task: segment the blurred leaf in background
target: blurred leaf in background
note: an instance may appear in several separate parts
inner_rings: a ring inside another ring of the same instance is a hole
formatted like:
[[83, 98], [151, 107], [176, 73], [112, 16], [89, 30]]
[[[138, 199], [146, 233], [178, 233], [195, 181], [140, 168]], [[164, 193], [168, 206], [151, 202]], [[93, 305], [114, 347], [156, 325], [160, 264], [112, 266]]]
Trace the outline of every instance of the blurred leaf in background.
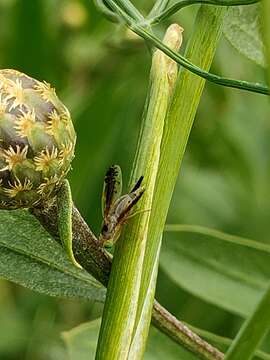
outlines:
[[223, 32], [228, 40], [238, 51], [257, 64], [266, 67], [266, 61], [264, 55], [264, 47], [262, 38], [261, 33], [262, 28], [261, 17], [261, 8], [260, 4], [254, 4], [256, 5], [245, 7], [231, 7], [229, 10], [224, 23], [224, 28]]
[[0, 231], [1, 235], [0, 242], [0, 276], [6, 279], [41, 293], [56, 297], [92, 300], [100, 302], [104, 302], [106, 289], [100, 284], [89, 274], [85, 270], [76, 268], [68, 259], [61, 246], [47, 233], [36, 219], [25, 210], [15, 210], [11, 212], [3, 210], [0, 213]]
[[[78, 136], [75, 159], [70, 177], [75, 202], [94, 231], [98, 233], [101, 222], [101, 194], [104, 175], [109, 165], [117, 163], [122, 167], [126, 185], [132, 163], [148, 82], [150, 54], [143, 42], [120, 25], [111, 24], [96, 11], [92, 1], [84, 0], [37, 0], [33, 1], [15, 0], [0, 0], [0, 58], [1, 68], [15, 68], [41, 80], [50, 82], [71, 112]], [[168, 218], [168, 223], [179, 224], [194, 224], [214, 228], [269, 245], [270, 181], [269, 161], [270, 139], [269, 111], [267, 98], [257, 95], [207, 84], [196, 119]], [[96, 319], [101, 315], [102, 305], [93, 301], [61, 300], [38, 294], [8, 282], [0, 280], [0, 358], [6, 360], [63, 360], [67, 356], [60, 334], [88, 321]], [[189, 281], [187, 286], [170, 275], [166, 257], [171, 250], [171, 241], [166, 233], [163, 247], [162, 266], [159, 276], [157, 298], [177, 316], [190, 324], [226, 337], [234, 337], [246, 311], [224, 306], [201, 295], [195, 282]], [[226, 40], [222, 39], [211, 71], [228, 76], [253, 81], [263, 81], [263, 69], [240, 55]], [[184, 27], [185, 44], [189, 37], [197, 7], [192, 6], [171, 18]], [[215, 246], [207, 253], [208, 246], [207, 239], [196, 248], [196, 256], [206, 259], [215, 255]], [[153, 330], [148, 354], [155, 350], [155, 339], [174, 348], [174, 344]], [[149, 10], [152, 4], [137, 0], [138, 8]], [[174, 234], [175, 246], [183, 245], [179, 236]], [[262, 347], [270, 352], [269, 337]], [[160, 34], [168, 23], [155, 29]], [[230, 257], [230, 249], [226, 258], [233, 262], [238, 260]], [[172, 360], [176, 350], [168, 350]], [[184, 355], [183, 359], [192, 359], [192, 355]], [[189, 271], [190, 264], [182, 270]], [[192, 246], [193, 239], [185, 246]], [[182, 255], [175, 262], [180, 262]]]
[[[94, 320], [94, 321], [82, 324], [69, 331], [62, 333], [62, 337], [66, 347], [65, 349], [68, 355], [70, 360], [75, 360], [79, 359], [81, 360], [94, 359], [101, 319]], [[180, 359], [183, 360], [196, 360], [197, 356], [181, 348], [170, 339], [153, 327], [150, 327], [150, 331], [146, 351], [144, 355], [144, 360], [161, 360], [165, 359], [176, 360]], [[193, 328], [195, 331], [222, 351], [226, 351], [231, 341], [230, 339], [217, 336], [208, 332]], [[270, 355], [257, 350], [254, 360], [270, 360]]]
[[[83, 324], [75, 328], [68, 332], [64, 332], [62, 336], [65, 343], [70, 360], [80, 359], [81, 360], [94, 359], [98, 337], [98, 333], [100, 325], [100, 319], [96, 319], [95, 321]], [[169, 359], [174, 360], [178, 359], [187, 360], [196, 360], [197, 357], [178, 346], [157, 330], [153, 328], [151, 328], [148, 344], [145, 355], [144, 356], [145, 360], [156, 360]]]

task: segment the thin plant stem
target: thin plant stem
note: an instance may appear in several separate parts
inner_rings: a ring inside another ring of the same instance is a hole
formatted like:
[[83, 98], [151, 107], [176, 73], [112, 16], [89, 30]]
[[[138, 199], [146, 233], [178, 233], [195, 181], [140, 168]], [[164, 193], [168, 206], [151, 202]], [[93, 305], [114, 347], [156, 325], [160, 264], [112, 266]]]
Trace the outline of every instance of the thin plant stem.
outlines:
[[117, 23], [121, 20], [120, 19], [118, 15], [116, 14], [105, 5], [103, 0], [94, 0], [94, 5], [95, 3], [96, 7], [104, 16], [106, 18], [110, 21]]
[[[153, 318], [152, 320], [153, 324], [159, 324], [159, 329], [165, 318], [169, 321], [163, 324], [165, 328], [161, 329], [166, 335], [168, 330], [176, 337], [175, 340], [176, 340], [180, 337], [182, 342], [183, 340], [187, 346], [193, 352], [198, 354], [200, 358], [204, 359], [204, 358], [216, 360], [222, 360], [224, 357], [223, 353], [209, 345], [200, 337], [189, 329], [187, 325], [181, 323], [172, 315], [155, 301], [154, 306]], [[170, 326], [168, 329], [168, 322]]]
[[[129, 0], [115, 0], [116, 4], [118, 4], [123, 11], [129, 16], [136, 21], [143, 21], [144, 19], [143, 15], [140, 12]], [[108, 4], [110, 3], [106, 0], [105, 0]]]
[[165, 10], [167, 6], [170, 1], [171, 0], [157, 0], [149, 13], [147, 17], [149, 18], [153, 18], [164, 11]]
[[[222, 77], [208, 72], [196, 65], [186, 57], [184, 57], [169, 48], [164, 44], [153, 34], [147, 30], [144, 26], [137, 23], [131, 18], [112, 0], [106, 0], [111, 6], [121, 17], [125, 22], [129, 28], [147, 41], [151, 44], [157, 48], [161, 50], [172, 59], [193, 73], [213, 83], [227, 87], [236, 88], [252, 92], [268, 95], [270, 94], [270, 89], [266, 85], [258, 83], [253, 83], [246, 81], [242, 80], [238, 80], [227, 78]], [[148, 25], [146, 20], [144, 25]]]
[[218, 6], [242, 6], [257, 3], [262, 0], [180, 0], [168, 8], [160, 12], [154, 16], [150, 13], [148, 17], [150, 25], [152, 25], [157, 24], [173, 15], [174, 14], [185, 7], [192, 5], [199, 4], [206, 4]]

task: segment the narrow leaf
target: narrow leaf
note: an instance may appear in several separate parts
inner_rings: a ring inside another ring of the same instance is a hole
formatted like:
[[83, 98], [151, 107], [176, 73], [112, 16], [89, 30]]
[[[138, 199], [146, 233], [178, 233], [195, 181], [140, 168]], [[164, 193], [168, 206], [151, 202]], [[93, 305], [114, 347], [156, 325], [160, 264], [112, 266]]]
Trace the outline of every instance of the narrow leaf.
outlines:
[[268, 287], [255, 309], [251, 316], [246, 320], [229, 349], [230, 350], [226, 353], [225, 360], [234, 360], [243, 359], [248, 360], [252, 358], [254, 353], [256, 349], [262, 341], [266, 333], [270, 326], [270, 282]]
[[95, 359], [95, 354], [97, 345], [99, 328], [100, 330], [101, 319], [96, 319], [96, 320], [86, 323], [80, 325], [76, 327], [71, 330], [62, 333], [62, 337], [68, 350], [69, 360], [75, 360], [79, 359], [82, 360], [86, 360]]
[[209, 302], [239, 315], [246, 316], [250, 314], [253, 310], [267, 286], [268, 280], [270, 277], [270, 246], [246, 239], [230, 235], [214, 230], [198, 226], [186, 225], [170, 225], [165, 229], [171, 233], [166, 232], [161, 254], [161, 265], [163, 269], [174, 282], [191, 293]]
[[70, 260], [73, 264], [79, 268], [81, 268], [81, 266], [76, 260], [73, 253], [72, 242], [72, 206], [73, 208], [72, 196], [70, 186], [68, 180], [65, 179], [57, 195], [58, 219], [58, 224], [60, 239], [65, 250]]
[[86, 299], [90, 300], [103, 301], [105, 296], [105, 289], [86, 272], [73, 266], [66, 256], [64, 251], [60, 245], [48, 234], [35, 218], [25, 210], [12, 210], [14, 211], [0, 210], [0, 277], [47, 295], [61, 297]]

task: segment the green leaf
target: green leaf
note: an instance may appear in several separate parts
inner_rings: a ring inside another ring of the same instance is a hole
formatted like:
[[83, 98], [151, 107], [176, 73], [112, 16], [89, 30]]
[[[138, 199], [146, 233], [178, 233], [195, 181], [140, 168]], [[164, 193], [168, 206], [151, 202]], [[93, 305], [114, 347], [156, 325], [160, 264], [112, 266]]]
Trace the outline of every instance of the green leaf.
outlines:
[[260, 15], [261, 11], [261, 7], [258, 3], [253, 5], [246, 6], [230, 7], [230, 8], [224, 22], [224, 26], [223, 31], [228, 41], [243, 55], [257, 64], [263, 67], [266, 67], [266, 61], [264, 55], [264, 49], [263, 42], [261, 34], [261, 19]]
[[[63, 332], [62, 336], [67, 348], [69, 356], [69, 360], [90, 360], [95, 359], [95, 354], [97, 343], [99, 330], [101, 321], [98, 318], [97, 320], [83, 324], [67, 332]], [[182, 360], [196, 360], [197, 357], [170, 340], [167, 336], [161, 333], [153, 327], [151, 327], [146, 351], [144, 356], [144, 360], [162, 360], [166, 359], [175, 360], [181, 359]]]
[[181, 359], [182, 360], [197, 360], [198, 356], [188, 351], [175, 343], [171, 340], [165, 335], [151, 325], [148, 341], [144, 358], [146, 360], [162, 360], [166, 359], [175, 360]]
[[96, 320], [86, 323], [80, 325], [76, 327], [71, 330], [62, 333], [62, 337], [66, 345], [68, 352], [69, 360], [81, 359], [79, 360], [90, 360], [95, 359], [95, 355], [98, 338], [98, 335], [101, 322], [101, 319], [96, 319]]
[[86, 299], [90, 300], [103, 301], [105, 296], [105, 289], [92, 277], [85, 271], [77, 268], [68, 260], [62, 248], [43, 228], [35, 218], [25, 210], [15, 210], [11, 211], [3, 210], [0, 213], [0, 277], [47, 295], [59, 297], [76, 298]]
[[250, 317], [245, 321], [226, 354], [224, 360], [233, 360], [244, 359], [248, 360], [252, 359], [255, 352], [259, 345], [260, 345], [270, 326], [270, 309], [269, 305], [270, 299], [270, 284], [269, 282], [267, 289], [258, 303], [256, 307]]
[[169, 225], [165, 228], [171, 233], [165, 233], [163, 245], [161, 253], [161, 265], [163, 269], [172, 280], [181, 287], [204, 300], [241, 316], [246, 316], [251, 313], [256, 305], [267, 286], [268, 281], [270, 277], [270, 246], [250, 240], [230, 235], [214, 230], [198, 226], [186, 225]]
[[[192, 330], [201, 337], [208, 342], [219, 349], [220, 351], [225, 352], [229, 347], [233, 341], [232, 339], [224, 337], [219, 336], [208, 331], [207, 331], [193, 327], [189, 325], [188, 325], [191, 330]], [[266, 353], [262, 351], [259, 350], [255, 352], [254, 360], [260, 360], [258, 359], [266, 360], [270, 360], [270, 354]]]
[[[82, 324], [69, 331], [62, 333], [62, 337], [66, 345], [69, 356], [69, 360], [91, 360], [95, 358], [95, 353], [97, 342], [99, 329], [101, 320], [97, 319], [94, 321]], [[198, 357], [182, 348], [171, 340], [169, 338], [153, 327], [151, 327], [146, 352], [144, 356], [144, 360], [162, 360], [166, 359], [175, 360], [181, 359], [182, 360], [194, 360]], [[223, 351], [227, 350], [232, 341], [231, 339], [225, 338], [197, 328], [193, 328], [189, 325], [187, 325], [191, 328], [199, 335], [209, 342]], [[258, 350], [253, 360], [270, 360], [270, 355]]]

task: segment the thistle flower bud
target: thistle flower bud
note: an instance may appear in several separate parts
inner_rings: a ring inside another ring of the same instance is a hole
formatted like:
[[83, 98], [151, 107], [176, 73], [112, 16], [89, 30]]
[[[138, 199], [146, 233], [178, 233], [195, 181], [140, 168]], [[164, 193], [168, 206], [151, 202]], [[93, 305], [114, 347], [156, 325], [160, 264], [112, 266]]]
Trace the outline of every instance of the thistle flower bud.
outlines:
[[76, 137], [70, 115], [67, 109], [58, 98], [54, 89], [48, 83], [38, 81], [18, 71], [6, 69], [0, 71], [0, 209], [28, 208], [41, 206], [55, 196], [70, 168], [71, 162], [74, 156], [74, 149]]

